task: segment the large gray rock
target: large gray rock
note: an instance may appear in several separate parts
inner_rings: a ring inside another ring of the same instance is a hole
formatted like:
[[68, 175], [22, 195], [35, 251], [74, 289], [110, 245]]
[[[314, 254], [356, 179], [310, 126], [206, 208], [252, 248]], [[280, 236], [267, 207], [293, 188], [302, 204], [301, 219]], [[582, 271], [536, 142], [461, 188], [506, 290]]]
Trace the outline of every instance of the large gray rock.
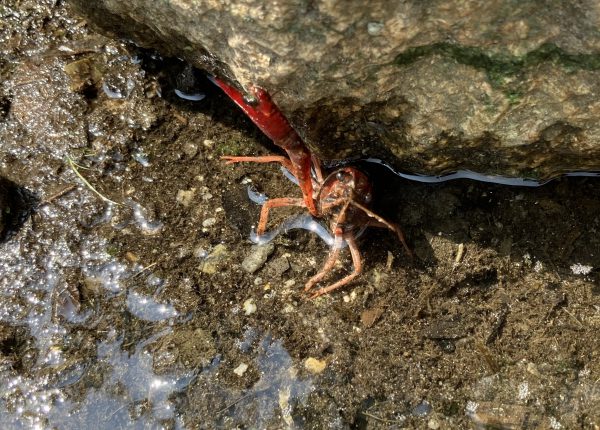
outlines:
[[572, 170], [600, 170], [600, 8], [600, 3], [594, 0], [561, 1], [447, 0], [372, 1], [346, 0], [285, 0], [278, 2], [259, 1], [137, 0], [70, 0], [95, 23], [114, 34], [157, 49], [167, 55], [182, 57], [195, 65], [246, 87], [253, 83], [266, 88], [311, 148], [327, 159], [376, 156], [406, 170], [434, 173], [462, 169], [507, 175], [545, 177]]

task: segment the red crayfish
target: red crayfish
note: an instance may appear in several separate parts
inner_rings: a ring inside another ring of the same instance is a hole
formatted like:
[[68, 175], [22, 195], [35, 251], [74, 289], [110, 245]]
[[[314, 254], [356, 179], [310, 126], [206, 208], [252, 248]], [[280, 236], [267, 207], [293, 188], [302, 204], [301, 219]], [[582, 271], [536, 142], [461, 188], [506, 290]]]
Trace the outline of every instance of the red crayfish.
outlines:
[[288, 206], [306, 207], [312, 216], [319, 218], [329, 217], [331, 230], [334, 236], [334, 244], [325, 263], [319, 272], [307, 281], [304, 289], [307, 293], [330, 272], [337, 261], [344, 241], [348, 244], [354, 265], [354, 271], [336, 282], [313, 293], [311, 298], [326, 294], [349, 283], [362, 272], [362, 258], [356, 243], [356, 234], [366, 227], [376, 227], [387, 228], [395, 233], [411, 258], [413, 254], [406, 243], [402, 230], [395, 224], [387, 221], [369, 209], [372, 198], [372, 186], [366, 174], [353, 167], [345, 167], [337, 169], [325, 176], [318, 158], [313, 155], [265, 90], [258, 87], [250, 87], [250, 94], [254, 100], [249, 100], [240, 91], [221, 80], [213, 77], [212, 81], [221, 88], [270, 139], [287, 153], [287, 157], [281, 156], [222, 156], [228, 164], [240, 162], [256, 162], [260, 163], [277, 162], [287, 169], [297, 180], [303, 194], [302, 198], [283, 197], [268, 200], [263, 204], [256, 233], [260, 236], [265, 232], [270, 210], [277, 207]]

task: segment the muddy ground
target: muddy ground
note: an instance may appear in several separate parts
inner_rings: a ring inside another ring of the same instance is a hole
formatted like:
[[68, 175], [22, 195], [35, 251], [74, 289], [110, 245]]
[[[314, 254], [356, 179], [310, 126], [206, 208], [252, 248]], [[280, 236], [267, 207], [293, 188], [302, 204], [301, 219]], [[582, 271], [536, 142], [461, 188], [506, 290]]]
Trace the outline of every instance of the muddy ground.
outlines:
[[[312, 301], [302, 294], [303, 283], [318, 270], [328, 252], [327, 246], [313, 234], [299, 229], [276, 237], [269, 259], [253, 274], [242, 268], [242, 262], [256, 251], [248, 238], [260, 208], [247, 198], [248, 185], [270, 196], [299, 196], [299, 191], [274, 165], [224, 165], [220, 155], [269, 154], [278, 151], [203, 75], [179, 63], [99, 36], [60, 3], [9, 1], [4, 11], [0, 106], [1, 176], [10, 180], [21, 205], [9, 216], [7, 239], [2, 246], [0, 353], [3, 379], [0, 406], [9, 428], [77, 428], [83, 426], [149, 428], [458, 428], [597, 429], [600, 425], [600, 183], [597, 178], [561, 178], [538, 188], [513, 187], [462, 180], [430, 185], [403, 180], [384, 168], [362, 163], [375, 183], [377, 213], [401, 225], [416, 257], [412, 262], [390, 231], [372, 229], [360, 240], [365, 272], [348, 287]], [[272, 228], [301, 209], [275, 210], [269, 224]], [[188, 94], [205, 93], [201, 101], [183, 100], [175, 94], [176, 87]], [[346, 252], [332, 280], [352, 268]]]

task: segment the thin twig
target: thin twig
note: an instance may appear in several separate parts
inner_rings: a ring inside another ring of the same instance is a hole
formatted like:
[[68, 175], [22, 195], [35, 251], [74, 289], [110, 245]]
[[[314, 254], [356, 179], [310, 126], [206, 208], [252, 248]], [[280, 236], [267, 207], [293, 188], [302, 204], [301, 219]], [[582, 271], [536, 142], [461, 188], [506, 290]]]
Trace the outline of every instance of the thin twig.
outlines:
[[149, 269], [153, 267], [158, 264], [158, 260], [157, 262], [152, 263], [149, 265], [143, 268], [139, 271], [133, 275], [131, 279], [132, 279], [140, 275]]
[[68, 186], [62, 190], [54, 194], [43, 200], [40, 204], [41, 205], [45, 205], [51, 203], [55, 200], [76, 189], [78, 187], [75, 185], [70, 185]]
[[103, 195], [94, 187], [89, 183], [85, 177], [83, 177], [77, 168], [77, 164], [73, 160], [71, 157], [67, 156], [67, 161], [70, 167], [74, 172], [87, 187], [104, 201], [110, 203], [117, 205], [121, 205], [120, 204], [108, 198]]
[[362, 414], [377, 421], [390, 424], [400, 424], [404, 423], [404, 420], [391, 420], [379, 417], [364, 411], [363, 410]]
[[267, 387], [244, 395], [235, 400], [223, 408], [217, 411], [216, 414], [217, 416], [226, 411], [235, 405], [248, 398], [262, 393], [272, 387]]
[[252, 392], [240, 397], [223, 408], [217, 411], [215, 415], [219, 415], [245, 399], [250, 397], [254, 395], [256, 393]]
[[582, 328], [585, 328], [584, 324], [573, 314], [566, 309], [563, 309], [563, 313], [564, 312], [568, 315], [574, 320], [576, 321], [578, 325]]

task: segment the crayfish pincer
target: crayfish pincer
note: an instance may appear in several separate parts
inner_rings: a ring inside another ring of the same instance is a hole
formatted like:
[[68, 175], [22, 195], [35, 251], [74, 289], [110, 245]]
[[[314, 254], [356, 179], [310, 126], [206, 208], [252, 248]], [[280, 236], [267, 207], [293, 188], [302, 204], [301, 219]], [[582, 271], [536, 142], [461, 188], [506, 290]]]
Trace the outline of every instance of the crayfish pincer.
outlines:
[[263, 205], [256, 233], [259, 237], [265, 232], [270, 210], [277, 207], [288, 206], [306, 207], [313, 217], [328, 219], [334, 239], [328, 258], [320, 271], [306, 282], [304, 291], [308, 292], [331, 272], [339, 257], [341, 249], [347, 244], [351, 253], [354, 269], [351, 273], [334, 283], [316, 290], [312, 293], [311, 298], [326, 294], [347, 284], [362, 272], [362, 258], [355, 239], [366, 227], [375, 227], [386, 228], [394, 232], [412, 259], [413, 255], [405, 240], [402, 230], [395, 224], [387, 221], [369, 209], [372, 199], [372, 186], [366, 174], [354, 167], [345, 167], [332, 171], [325, 176], [320, 161], [310, 151], [265, 90], [252, 86], [249, 91], [254, 99], [251, 103], [241, 92], [218, 78], [212, 77], [211, 80], [224, 91], [269, 138], [286, 152], [287, 157], [279, 155], [267, 156], [222, 156], [228, 164], [242, 162], [279, 163], [290, 172], [297, 182], [302, 192], [302, 198], [284, 197], [267, 200]]

